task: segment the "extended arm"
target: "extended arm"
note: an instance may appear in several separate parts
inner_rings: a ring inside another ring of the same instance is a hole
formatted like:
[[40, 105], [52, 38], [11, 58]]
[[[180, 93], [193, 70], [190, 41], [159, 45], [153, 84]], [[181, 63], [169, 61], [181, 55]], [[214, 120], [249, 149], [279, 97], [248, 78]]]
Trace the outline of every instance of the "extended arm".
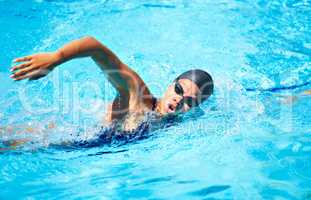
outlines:
[[65, 45], [55, 52], [49, 53], [44, 53], [36, 54], [15, 59], [14, 62], [24, 62], [12, 68], [13, 74], [11, 77], [16, 80], [29, 79], [37, 79], [43, 77], [57, 66], [72, 59], [82, 57], [91, 57], [108, 77], [109, 80], [121, 95], [124, 94], [128, 94], [131, 92], [137, 93], [140, 88], [147, 88], [141, 78], [132, 70], [128, 66], [121, 62], [119, 58], [109, 49], [94, 38], [92, 37], [85, 37], [81, 39], [73, 41]]

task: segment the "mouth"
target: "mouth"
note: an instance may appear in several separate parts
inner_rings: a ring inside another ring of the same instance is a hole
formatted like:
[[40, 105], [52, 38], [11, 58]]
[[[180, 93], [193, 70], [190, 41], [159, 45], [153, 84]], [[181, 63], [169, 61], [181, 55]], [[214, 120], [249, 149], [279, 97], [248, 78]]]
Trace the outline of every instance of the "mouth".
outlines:
[[169, 103], [167, 105], [167, 109], [166, 109], [168, 113], [174, 113], [175, 111], [175, 109], [173, 105]]

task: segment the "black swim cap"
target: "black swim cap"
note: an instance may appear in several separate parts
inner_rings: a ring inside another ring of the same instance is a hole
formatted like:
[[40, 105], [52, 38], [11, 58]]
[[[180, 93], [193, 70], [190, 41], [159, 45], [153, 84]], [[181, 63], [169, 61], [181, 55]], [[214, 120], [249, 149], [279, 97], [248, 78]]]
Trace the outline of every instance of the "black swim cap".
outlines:
[[193, 69], [195, 70], [190, 70], [183, 73], [174, 80], [177, 81], [181, 79], [186, 79], [190, 80], [196, 84], [200, 90], [201, 94], [199, 98], [200, 102], [202, 102], [208, 98], [213, 92], [214, 84], [213, 85], [213, 80], [210, 74], [205, 71], [198, 69]]

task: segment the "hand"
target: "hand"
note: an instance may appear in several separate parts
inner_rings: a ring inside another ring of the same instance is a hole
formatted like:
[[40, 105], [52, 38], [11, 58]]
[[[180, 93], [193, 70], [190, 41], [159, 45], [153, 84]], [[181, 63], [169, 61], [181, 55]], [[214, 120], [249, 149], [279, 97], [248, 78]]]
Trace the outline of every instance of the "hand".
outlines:
[[14, 61], [15, 63], [19, 62], [23, 62], [24, 63], [14, 66], [11, 70], [13, 74], [10, 77], [17, 81], [20, 80], [27, 79], [32, 80], [36, 80], [45, 76], [56, 67], [57, 63], [60, 61], [60, 57], [58, 53], [40, 53], [15, 59]]

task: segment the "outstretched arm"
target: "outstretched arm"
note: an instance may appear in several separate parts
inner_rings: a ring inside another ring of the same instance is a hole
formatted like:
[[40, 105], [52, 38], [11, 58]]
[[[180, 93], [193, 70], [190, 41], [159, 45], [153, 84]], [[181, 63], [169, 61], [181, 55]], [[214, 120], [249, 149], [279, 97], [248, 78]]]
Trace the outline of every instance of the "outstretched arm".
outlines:
[[[40, 53], [15, 59], [14, 62], [24, 62], [21, 64], [17, 65], [12, 68], [13, 73], [11, 77], [15, 80], [29, 79], [31, 80], [38, 79], [46, 75], [57, 66], [72, 59], [82, 57], [91, 57], [108, 77], [109, 80], [122, 96], [129, 96], [130, 93], [135, 93], [142, 92], [146, 95], [149, 91], [140, 77], [131, 69], [128, 66], [121, 62], [119, 58], [109, 49], [94, 38], [92, 37], [86, 37], [73, 41], [65, 45], [55, 52], [49, 53]], [[140, 89], [146, 90], [144, 92]]]

